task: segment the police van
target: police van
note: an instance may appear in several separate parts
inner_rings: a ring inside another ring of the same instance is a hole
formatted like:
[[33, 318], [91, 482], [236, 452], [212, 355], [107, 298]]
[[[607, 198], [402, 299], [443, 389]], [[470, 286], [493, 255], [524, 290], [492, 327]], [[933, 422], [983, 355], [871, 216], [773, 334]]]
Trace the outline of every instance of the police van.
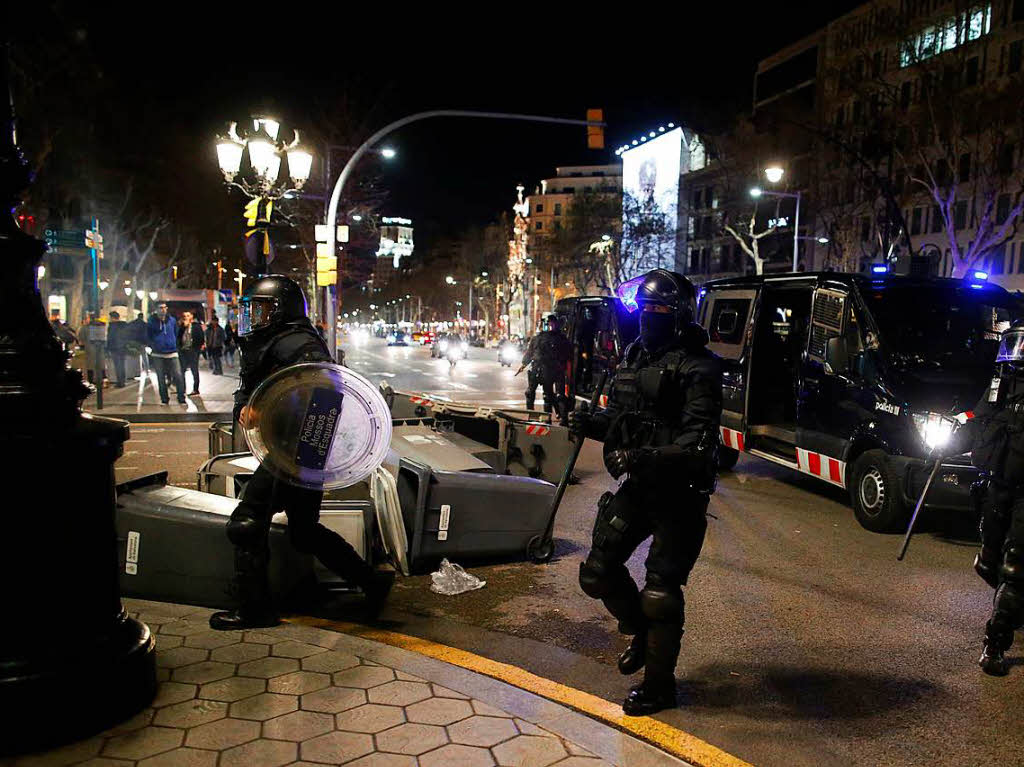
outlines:
[[[793, 273], [774, 276], [750, 276], [709, 281], [699, 289], [698, 319], [711, 336], [710, 348], [723, 359], [722, 465], [728, 469], [743, 452], [809, 475], [848, 491], [855, 515], [863, 527], [877, 532], [902, 529], [931, 468], [925, 461], [931, 447], [947, 442], [957, 419], [966, 419], [992, 380], [1000, 334], [1013, 318], [1022, 317], [1021, 300], [975, 273], [967, 280], [905, 277], [886, 274]], [[966, 455], [946, 459], [929, 493], [928, 506], [970, 510], [969, 489], [977, 474]]]
[[589, 402], [596, 384], [604, 373], [611, 375], [622, 357], [626, 347], [639, 335], [639, 323], [637, 315], [624, 305], [617, 296], [575, 296], [561, 299], [556, 303], [555, 314], [562, 319], [562, 330], [572, 342], [573, 348], [565, 394], [571, 401]]

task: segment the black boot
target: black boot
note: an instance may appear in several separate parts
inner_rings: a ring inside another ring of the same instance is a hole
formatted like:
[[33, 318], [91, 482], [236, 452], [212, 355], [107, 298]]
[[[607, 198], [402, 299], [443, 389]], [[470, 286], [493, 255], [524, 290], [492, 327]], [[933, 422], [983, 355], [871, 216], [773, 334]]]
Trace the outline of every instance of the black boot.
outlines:
[[366, 598], [364, 606], [367, 616], [373, 618], [377, 616], [384, 607], [388, 595], [394, 583], [396, 575], [393, 570], [380, 570], [374, 572], [372, 579], [367, 583], [362, 585], [363, 590]]
[[628, 646], [620, 655], [618, 661], [618, 670], [624, 675], [632, 675], [644, 667], [646, 656], [646, 633], [637, 633], [631, 640]]
[[978, 663], [984, 673], [994, 676], [1005, 676], [1008, 672], [1008, 666], [1003, 649], [997, 644], [987, 639], [983, 646], [983, 651]]
[[623, 703], [622, 707], [624, 713], [630, 716], [647, 716], [663, 710], [677, 707], [675, 680], [673, 675], [663, 676], [653, 676], [647, 673], [643, 682], [632, 688]]
[[279, 624], [280, 620], [271, 600], [267, 571], [269, 560], [269, 551], [255, 552], [235, 548], [236, 584], [239, 606], [233, 610], [214, 613], [209, 620], [209, 625], [216, 630], [234, 630], [271, 627]]

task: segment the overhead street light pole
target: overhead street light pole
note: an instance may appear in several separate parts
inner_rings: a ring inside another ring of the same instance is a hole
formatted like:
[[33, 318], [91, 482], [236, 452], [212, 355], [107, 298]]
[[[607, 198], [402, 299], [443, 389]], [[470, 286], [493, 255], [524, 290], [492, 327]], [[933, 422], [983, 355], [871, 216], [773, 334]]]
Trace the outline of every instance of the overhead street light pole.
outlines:
[[[327, 243], [329, 253], [336, 254], [336, 237], [337, 211], [343, 189], [355, 166], [367, 151], [383, 138], [402, 127], [411, 123], [438, 117], [460, 117], [523, 121], [564, 125], [604, 127], [604, 122], [512, 113], [486, 112], [467, 110], [432, 110], [412, 114], [388, 124], [373, 134], [363, 142], [348, 160], [340, 173], [331, 195], [327, 215], [328, 238]], [[331, 323], [328, 329], [328, 342], [333, 354], [336, 350], [336, 323]], [[340, 306], [340, 289], [336, 293], [336, 301]]]

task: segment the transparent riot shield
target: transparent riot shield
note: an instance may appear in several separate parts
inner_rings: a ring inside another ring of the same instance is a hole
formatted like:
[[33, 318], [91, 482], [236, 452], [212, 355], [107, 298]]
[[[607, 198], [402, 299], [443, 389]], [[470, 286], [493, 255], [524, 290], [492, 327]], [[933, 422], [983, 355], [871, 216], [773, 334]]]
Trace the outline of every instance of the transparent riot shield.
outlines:
[[383, 461], [389, 449], [392, 429], [390, 410], [377, 389], [364, 378], [349, 369], [330, 363], [304, 363], [285, 368], [268, 377], [251, 395], [243, 431], [248, 447], [264, 467], [280, 480], [309, 489], [327, 490], [352, 485], [367, 478]]

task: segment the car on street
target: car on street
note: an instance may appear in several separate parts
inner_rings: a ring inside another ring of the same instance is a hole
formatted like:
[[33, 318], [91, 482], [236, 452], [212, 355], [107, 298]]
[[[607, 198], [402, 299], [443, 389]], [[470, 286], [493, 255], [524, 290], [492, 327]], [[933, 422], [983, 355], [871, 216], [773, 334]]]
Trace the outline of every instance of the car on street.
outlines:
[[409, 344], [407, 335], [403, 331], [397, 330], [387, 335], [387, 342], [388, 346], [408, 346]]
[[524, 352], [521, 345], [508, 339], [502, 339], [497, 348], [497, 358], [500, 364], [504, 367], [509, 367], [520, 364]]
[[[710, 336], [709, 348], [723, 360], [723, 397], [721, 465], [729, 468], [743, 452], [809, 475], [847, 491], [857, 520], [867, 529], [884, 533], [902, 530], [934, 464], [925, 460], [932, 448], [947, 444], [958, 421], [964, 422], [991, 383], [1000, 334], [1021, 311], [1021, 300], [997, 285], [987, 284], [981, 272], [962, 279], [831, 273], [725, 278], [703, 284], [697, 317]], [[967, 456], [945, 457], [927, 498], [929, 507], [973, 511], [969, 488], [979, 475]]]

